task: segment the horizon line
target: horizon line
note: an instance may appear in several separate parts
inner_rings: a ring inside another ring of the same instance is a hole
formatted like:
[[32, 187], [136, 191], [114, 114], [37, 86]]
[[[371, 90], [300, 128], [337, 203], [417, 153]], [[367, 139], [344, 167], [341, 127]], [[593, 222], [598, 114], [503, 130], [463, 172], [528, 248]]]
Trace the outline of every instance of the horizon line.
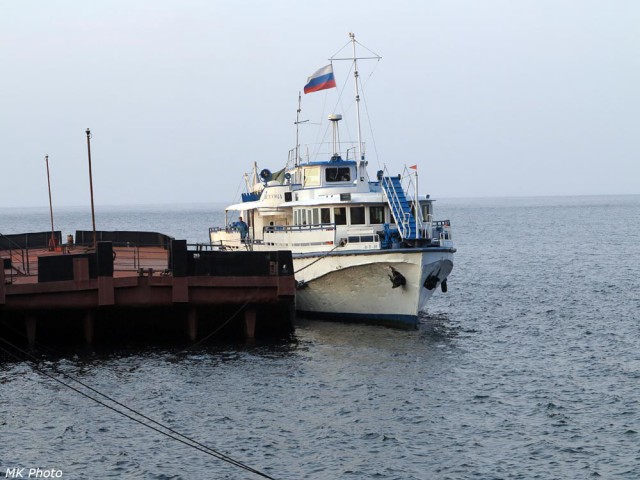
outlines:
[[[472, 196], [464, 197], [446, 196], [429, 199], [433, 200], [480, 200], [503, 199], [567, 198], [590, 197], [611, 197], [640, 196], [640, 193], [608, 193], [604, 194], [558, 194], [536, 195], [505, 195], [483, 196]], [[105, 208], [150, 207], [173, 206], [181, 206], [232, 205], [227, 201], [215, 201], [203, 201], [164, 203], [160, 202], [154, 203], [141, 203], [135, 202], [127, 204], [123, 203], [121, 204], [109, 203], [101, 205], [96, 204], [96, 209]], [[44, 204], [40, 205], [20, 206], [0, 206], [0, 211], [5, 210], [28, 209], [40, 209], [44, 208], [49, 209], [49, 205]], [[75, 209], [82, 208], [90, 208], [91, 205], [65, 204], [56, 206], [53, 208], [71, 208]]]

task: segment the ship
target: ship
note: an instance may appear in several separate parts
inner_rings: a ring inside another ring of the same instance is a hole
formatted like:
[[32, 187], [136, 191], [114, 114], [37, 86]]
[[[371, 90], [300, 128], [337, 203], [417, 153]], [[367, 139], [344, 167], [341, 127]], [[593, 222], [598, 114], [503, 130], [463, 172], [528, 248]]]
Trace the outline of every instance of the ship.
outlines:
[[[225, 208], [225, 225], [209, 228], [210, 248], [228, 251], [247, 250], [258, 251], [291, 250], [293, 257], [293, 265], [297, 288], [295, 306], [298, 315], [304, 317], [382, 325], [400, 328], [416, 328], [431, 296], [438, 290], [448, 291], [447, 279], [452, 271], [455, 249], [450, 220], [435, 220], [433, 199], [418, 192], [418, 164], [404, 167], [401, 172], [392, 174], [385, 165], [370, 178], [361, 135], [358, 61], [373, 57], [358, 57], [356, 36], [350, 32], [352, 70], [354, 74], [357, 135], [356, 142], [340, 142], [341, 114], [333, 113], [327, 117], [331, 131], [331, 139], [324, 153], [302, 158], [298, 127], [301, 123], [300, 93], [296, 121], [296, 143], [280, 170], [260, 169], [254, 161], [251, 173], [245, 174], [246, 192], [241, 194], [241, 201]], [[330, 63], [310, 76], [305, 87], [306, 93], [336, 87], [332, 62], [344, 59], [333, 56]]]

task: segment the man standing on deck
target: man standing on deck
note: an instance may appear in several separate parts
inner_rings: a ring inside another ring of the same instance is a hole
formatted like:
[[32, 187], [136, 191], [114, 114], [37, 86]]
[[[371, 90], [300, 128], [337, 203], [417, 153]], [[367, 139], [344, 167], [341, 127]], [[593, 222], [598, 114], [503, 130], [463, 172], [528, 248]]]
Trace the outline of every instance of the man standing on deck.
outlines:
[[236, 223], [236, 227], [237, 227], [240, 233], [241, 237], [241, 241], [245, 242], [248, 232], [248, 226], [243, 220], [241, 216], [240, 215], [238, 222]]

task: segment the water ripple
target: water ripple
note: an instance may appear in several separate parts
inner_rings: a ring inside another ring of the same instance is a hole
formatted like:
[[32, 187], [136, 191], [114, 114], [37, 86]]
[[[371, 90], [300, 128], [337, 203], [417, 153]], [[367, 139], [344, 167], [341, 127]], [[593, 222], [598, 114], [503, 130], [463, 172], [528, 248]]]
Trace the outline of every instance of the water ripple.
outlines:
[[[586, 198], [576, 199], [487, 200], [476, 203], [439, 202], [443, 215], [455, 219], [458, 252], [447, 295], [436, 293], [417, 330], [408, 332], [361, 325], [302, 321], [293, 337], [260, 344], [213, 345], [186, 352], [158, 349], [78, 354], [39, 354], [41, 367], [65, 372], [193, 438], [280, 479], [525, 479], [640, 478], [640, 326], [637, 315], [640, 301], [640, 229], [636, 220], [640, 198]], [[59, 467], [67, 478], [143, 478], [147, 479], [252, 478], [232, 467], [135, 424], [38, 375], [28, 364], [4, 359], [0, 371], [0, 471], [17, 466]], [[605, 248], [594, 241], [603, 217], [618, 225], [615, 248]], [[177, 227], [185, 212], [168, 215]], [[131, 221], [144, 226], [143, 213]]]

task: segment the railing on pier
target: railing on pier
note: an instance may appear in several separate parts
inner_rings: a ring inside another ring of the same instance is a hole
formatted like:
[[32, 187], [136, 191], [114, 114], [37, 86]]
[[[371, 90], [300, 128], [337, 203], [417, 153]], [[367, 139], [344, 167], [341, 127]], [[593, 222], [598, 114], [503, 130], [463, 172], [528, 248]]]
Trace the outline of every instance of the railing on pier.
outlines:
[[14, 276], [19, 275], [29, 275], [28, 249], [23, 248], [10, 238], [0, 233], [0, 250], [6, 251], [8, 256], [2, 258], [2, 268], [9, 271], [8, 281], [13, 284]]
[[114, 260], [114, 271], [126, 272], [129, 271], [152, 270], [158, 272], [163, 272], [167, 270], [169, 262], [169, 251], [165, 246], [156, 244], [144, 245], [139, 245], [132, 242], [113, 242]]

